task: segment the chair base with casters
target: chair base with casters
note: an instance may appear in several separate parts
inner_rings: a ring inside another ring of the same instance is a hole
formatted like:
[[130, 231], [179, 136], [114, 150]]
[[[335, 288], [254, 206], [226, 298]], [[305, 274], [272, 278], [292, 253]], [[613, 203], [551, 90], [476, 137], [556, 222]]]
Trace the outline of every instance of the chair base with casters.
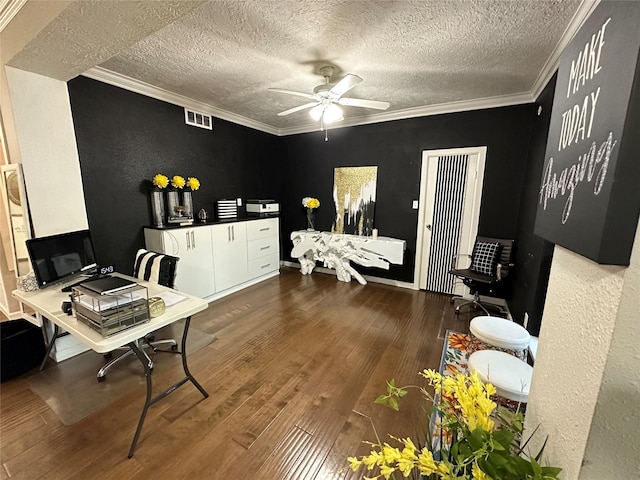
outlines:
[[513, 264], [510, 262], [513, 249], [513, 240], [477, 236], [472, 255], [465, 255], [471, 258], [471, 265], [467, 268], [456, 268], [457, 259], [461, 254], [454, 256], [449, 274], [454, 276], [468, 287], [474, 298], [470, 300], [458, 295], [453, 296], [450, 301], [454, 305], [456, 300], [461, 299], [465, 301], [455, 307], [455, 314], [459, 314], [462, 307], [468, 306], [480, 310], [489, 316], [489, 309], [496, 309], [501, 313], [506, 313], [505, 309], [499, 305], [480, 301], [480, 294], [493, 294], [502, 290], [503, 282]]
[[[160, 352], [171, 353], [181, 353], [177, 351], [178, 346], [176, 341], [172, 339], [154, 341], [152, 336], [148, 336], [144, 338], [133, 341], [146, 358], [148, 366], [151, 371], [153, 370], [153, 362], [145, 350], [147, 348], [152, 348], [154, 353]], [[122, 351], [122, 354], [112, 359], [101, 368], [99, 370], [97, 374], [97, 380], [100, 382], [105, 381], [107, 372], [111, 367], [124, 360], [136, 354], [130, 347], [123, 347], [116, 350], [117, 351]], [[166, 345], [170, 346], [171, 350], [158, 349], [157, 346]], [[105, 358], [111, 358], [113, 352], [104, 355]]]
[[[481, 302], [479, 294], [476, 292], [474, 295], [473, 299], [468, 299], [465, 297], [458, 295], [453, 296], [450, 300], [450, 303], [454, 304], [455, 307], [454, 312], [457, 315], [462, 313], [462, 309], [466, 307], [470, 307], [470, 309], [475, 309], [483, 311], [486, 315], [490, 315], [489, 309], [496, 311], [501, 314], [507, 313], [506, 309], [499, 305], [486, 302]], [[454, 303], [458, 300], [462, 300], [464, 301], [457, 305]]]
[[[143, 249], [139, 249], [135, 259], [133, 276], [140, 279], [156, 283], [173, 289], [178, 257], [154, 252]], [[144, 349], [152, 348], [154, 352], [181, 353], [177, 351], [177, 343], [174, 339], [160, 340], [156, 341], [152, 335], [147, 336], [134, 342], [142, 354], [146, 359], [149, 370], [153, 371], [153, 362]], [[100, 383], [105, 380], [107, 371], [113, 366], [125, 359], [136, 354], [130, 347], [124, 347], [118, 350], [125, 352], [106, 363], [97, 373], [97, 379]], [[158, 349], [157, 347], [163, 345], [169, 345], [171, 350]], [[112, 353], [105, 354], [105, 358], [110, 358]]]

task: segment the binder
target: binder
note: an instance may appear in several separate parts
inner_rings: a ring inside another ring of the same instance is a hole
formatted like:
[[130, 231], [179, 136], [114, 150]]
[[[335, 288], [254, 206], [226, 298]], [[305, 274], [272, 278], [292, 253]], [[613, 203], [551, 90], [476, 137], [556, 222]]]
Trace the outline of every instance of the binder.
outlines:
[[120, 277], [106, 277], [99, 279], [81, 283], [81, 286], [103, 295], [111, 294], [131, 287], [137, 285], [137, 283]]

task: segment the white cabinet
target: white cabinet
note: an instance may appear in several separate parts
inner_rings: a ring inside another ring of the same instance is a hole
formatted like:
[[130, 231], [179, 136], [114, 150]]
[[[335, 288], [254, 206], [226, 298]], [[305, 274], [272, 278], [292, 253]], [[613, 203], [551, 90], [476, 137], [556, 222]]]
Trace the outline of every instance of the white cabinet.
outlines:
[[278, 220], [274, 218], [256, 220], [247, 224], [247, 247], [248, 269], [248, 279], [254, 279], [279, 269], [279, 245]]
[[211, 233], [211, 229], [207, 227], [195, 227], [167, 230], [145, 229], [145, 241], [147, 249], [179, 257], [176, 274], [175, 285], [176, 289], [205, 299], [216, 292], [216, 286], [213, 271], [214, 264]]
[[214, 259], [214, 273], [217, 291], [219, 292], [228, 289], [244, 282], [248, 279], [247, 274], [247, 233], [246, 222], [236, 222], [232, 223], [216, 225], [212, 226], [213, 251]]
[[177, 289], [211, 301], [278, 274], [280, 261], [279, 244], [279, 218], [258, 219], [218, 224], [166, 229], [144, 228], [146, 249], [176, 256], [180, 259], [177, 264], [176, 285]]

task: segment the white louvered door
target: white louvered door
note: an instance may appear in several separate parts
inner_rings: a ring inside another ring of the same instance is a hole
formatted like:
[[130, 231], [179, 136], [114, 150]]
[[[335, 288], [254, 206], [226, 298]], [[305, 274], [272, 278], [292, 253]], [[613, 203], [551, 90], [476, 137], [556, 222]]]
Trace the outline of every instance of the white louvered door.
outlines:
[[[455, 278], [447, 272], [452, 268], [452, 260], [455, 255], [470, 253], [477, 231], [486, 147], [423, 152], [420, 211], [418, 246], [420, 250], [419, 288], [431, 291], [449, 294], [465, 294], [467, 289], [463, 285], [454, 283]], [[468, 257], [460, 257], [457, 267], [467, 267]]]

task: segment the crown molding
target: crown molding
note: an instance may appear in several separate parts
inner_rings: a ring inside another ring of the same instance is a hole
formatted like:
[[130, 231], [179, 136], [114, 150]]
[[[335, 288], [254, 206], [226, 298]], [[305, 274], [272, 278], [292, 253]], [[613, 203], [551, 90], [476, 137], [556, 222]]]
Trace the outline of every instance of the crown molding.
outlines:
[[1, 33], [4, 29], [11, 21], [18, 12], [24, 5], [28, 0], [0, 0], [0, 31]]
[[[510, 95], [500, 96], [446, 103], [442, 104], [410, 108], [377, 114], [357, 117], [350, 117], [339, 123], [331, 126], [330, 130], [347, 127], [363, 125], [397, 120], [459, 112], [495, 108], [522, 104], [531, 103], [535, 100], [530, 93], [521, 93]], [[319, 131], [318, 122], [314, 123], [295, 127], [280, 129], [280, 136], [314, 132]]]
[[278, 135], [280, 134], [278, 129], [271, 126], [212, 106], [146, 83], [100, 67], [93, 67], [81, 75], [96, 80], [169, 103], [188, 108], [221, 119], [271, 134]]
[[[120, 74], [100, 67], [94, 67], [81, 75], [130, 91], [173, 104], [191, 109], [250, 128], [278, 136], [315, 132], [319, 131], [319, 124], [315, 122], [288, 128], [277, 128], [218, 108]], [[331, 130], [335, 129], [412, 118], [475, 110], [494, 108], [528, 103], [532, 103], [535, 99], [530, 92], [454, 102], [405, 109], [364, 116], [350, 117], [341, 122], [330, 127]]]
[[564, 32], [556, 47], [545, 64], [533, 85], [531, 90], [534, 101], [541, 93], [557, 69], [558, 69], [560, 56], [578, 31], [600, 2], [600, 0], [582, 0], [582, 1]]

